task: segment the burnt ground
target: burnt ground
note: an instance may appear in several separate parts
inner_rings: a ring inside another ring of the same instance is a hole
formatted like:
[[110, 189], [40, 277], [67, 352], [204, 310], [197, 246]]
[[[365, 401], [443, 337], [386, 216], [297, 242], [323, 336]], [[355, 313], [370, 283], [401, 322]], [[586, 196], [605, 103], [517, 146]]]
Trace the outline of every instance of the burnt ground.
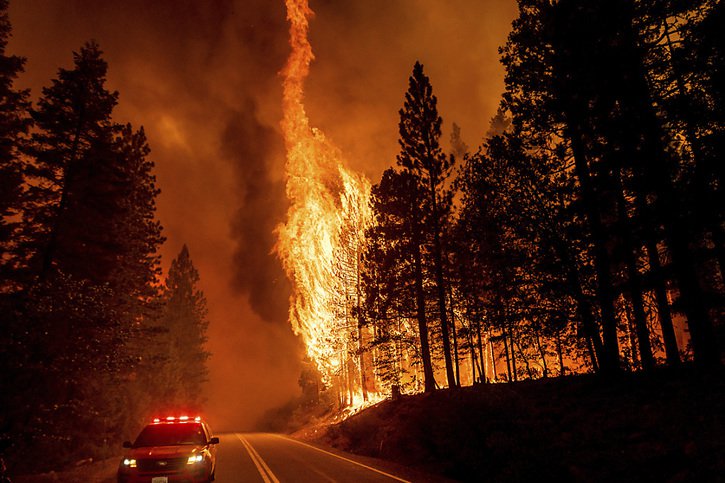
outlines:
[[396, 401], [385, 401], [335, 425], [295, 435], [357, 454], [390, 460], [422, 471], [461, 481], [517, 482], [522, 481], [633, 481], [698, 482], [725, 481], [725, 370], [702, 374], [691, 367], [678, 370], [660, 370], [650, 374], [626, 374], [610, 379], [589, 375], [505, 384], [485, 385], [404, 397]]

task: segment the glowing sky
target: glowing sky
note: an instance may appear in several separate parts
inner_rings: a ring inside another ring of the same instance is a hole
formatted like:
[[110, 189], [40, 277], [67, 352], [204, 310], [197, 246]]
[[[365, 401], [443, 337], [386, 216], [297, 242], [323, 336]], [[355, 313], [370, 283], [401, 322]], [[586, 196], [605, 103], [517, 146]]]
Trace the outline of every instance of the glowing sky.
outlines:
[[[298, 392], [301, 347], [286, 321], [289, 289], [280, 266], [271, 252], [275, 238], [272, 230], [283, 218], [286, 207], [283, 185], [284, 149], [279, 127], [281, 115], [280, 71], [288, 53], [284, 3], [268, 0], [11, 0], [10, 15], [14, 33], [7, 52], [29, 58], [18, 85], [31, 88], [35, 98], [60, 68], [72, 66], [72, 52], [92, 38], [98, 41], [109, 64], [109, 88], [120, 90], [120, 103], [114, 114], [115, 120], [146, 127], [160, 189], [157, 211], [168, 239], [162, 250], [165, 270], [185, 242], [200, 273], [210, 309], [209, 350], [214, 354], [210, 362], [209, 416], [218, 429], [249, 429], [266, 409], [281, 404]], [[431, 80], [448, 139], [451, 121], [460, 125], [467, 144], [475, 148], [486, 131], [504, 85], [496, 48], [503, 43], [515, 13], [515, 0], [313, 0], [312, 43], [316, 56], [307, 85], [306, 104], [310, 120], [340, 148], [353, 167], [376, 181], [385, 168], [395, 162], [398, 114], [414, 61], [421, 60]]]

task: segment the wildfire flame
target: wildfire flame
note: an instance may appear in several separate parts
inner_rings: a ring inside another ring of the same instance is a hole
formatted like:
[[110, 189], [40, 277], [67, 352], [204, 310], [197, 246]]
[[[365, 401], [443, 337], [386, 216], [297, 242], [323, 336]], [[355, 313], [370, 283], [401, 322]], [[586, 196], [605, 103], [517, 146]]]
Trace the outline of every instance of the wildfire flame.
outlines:
[[[304, 83], [314, 56], [308, 39], [309, 19], [314, 15], [306, 0], [286, 0], [287, 16], [290, 26], [290, 40], [291, 52], [283, 72], [283, 102], [284, 116], [281, 124], [287, 149], [286, 172], [286, 190], [290, 205], [286, 222], [278, 228], [277, 252], [293, 285], [289, 317], [293, 330], [303, 338], [309, 357], [315, 361], [326, 382], [347, 378], [349, 394], [358, 393], [361, 384], [350, 384], [350, 372], [342, 368], [355, 359], [352, 354], [357, 347], [353, 347], [359, 330], [354, 313], [356, 286], [360, 278], [355, 279], [364, 230], [370, 220], [369, 203], [370, 184], [364, 177], [347, 170], [340, 152], [318, 129], [311, 127], [304, 106]], [[356, 397], [350, 396], [350, 404], [357, 405]]]

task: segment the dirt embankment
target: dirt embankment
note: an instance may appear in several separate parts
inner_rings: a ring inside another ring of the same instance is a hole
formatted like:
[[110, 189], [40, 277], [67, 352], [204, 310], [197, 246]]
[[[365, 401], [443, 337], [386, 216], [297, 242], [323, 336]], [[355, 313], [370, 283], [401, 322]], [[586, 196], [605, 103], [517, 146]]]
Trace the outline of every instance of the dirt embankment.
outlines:
[[73, 483], [82, 482], [105, 483], [114, 483], [116, 480], [116, 472], [120, 460], [120, 456], [97, 461], [85, 461], [66, 469], [62, 471], [39, 474], [14, 476], [12, 479], [13, 483]]
[[650, 374], [628, 374], [605, 380], [595, 376], [581, 376], [508, 384], [486, 385], [405, 397], [395, 401], [386, 401], [339, 424], [307, 434], [308, 439], [354, 453], [390, 460], [461, 481], [672, 481], [725, 481], [725, 371], [703, 374], [690, 368], [676, 371], [663, 370]]

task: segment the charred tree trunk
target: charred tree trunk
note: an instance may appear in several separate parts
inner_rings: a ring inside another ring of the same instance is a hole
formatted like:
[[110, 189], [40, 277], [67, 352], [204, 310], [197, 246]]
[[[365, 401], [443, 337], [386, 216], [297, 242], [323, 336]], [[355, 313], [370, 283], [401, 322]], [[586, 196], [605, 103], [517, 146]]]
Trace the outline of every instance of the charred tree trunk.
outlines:
[[425, 392], [433, 392], [436, 387], [436, 382], [434, 376], [430, 352], [427, 322], [425, 310], [425, 295], [423, 281], [422, 257], [418, 240], [414, 238], [413, 245], [413, 252], [415, 276], [416, 308], [416, 314], [418, 325], [421, 348], [421, 357], [423, 365], [424, 377], [424, 387]]

